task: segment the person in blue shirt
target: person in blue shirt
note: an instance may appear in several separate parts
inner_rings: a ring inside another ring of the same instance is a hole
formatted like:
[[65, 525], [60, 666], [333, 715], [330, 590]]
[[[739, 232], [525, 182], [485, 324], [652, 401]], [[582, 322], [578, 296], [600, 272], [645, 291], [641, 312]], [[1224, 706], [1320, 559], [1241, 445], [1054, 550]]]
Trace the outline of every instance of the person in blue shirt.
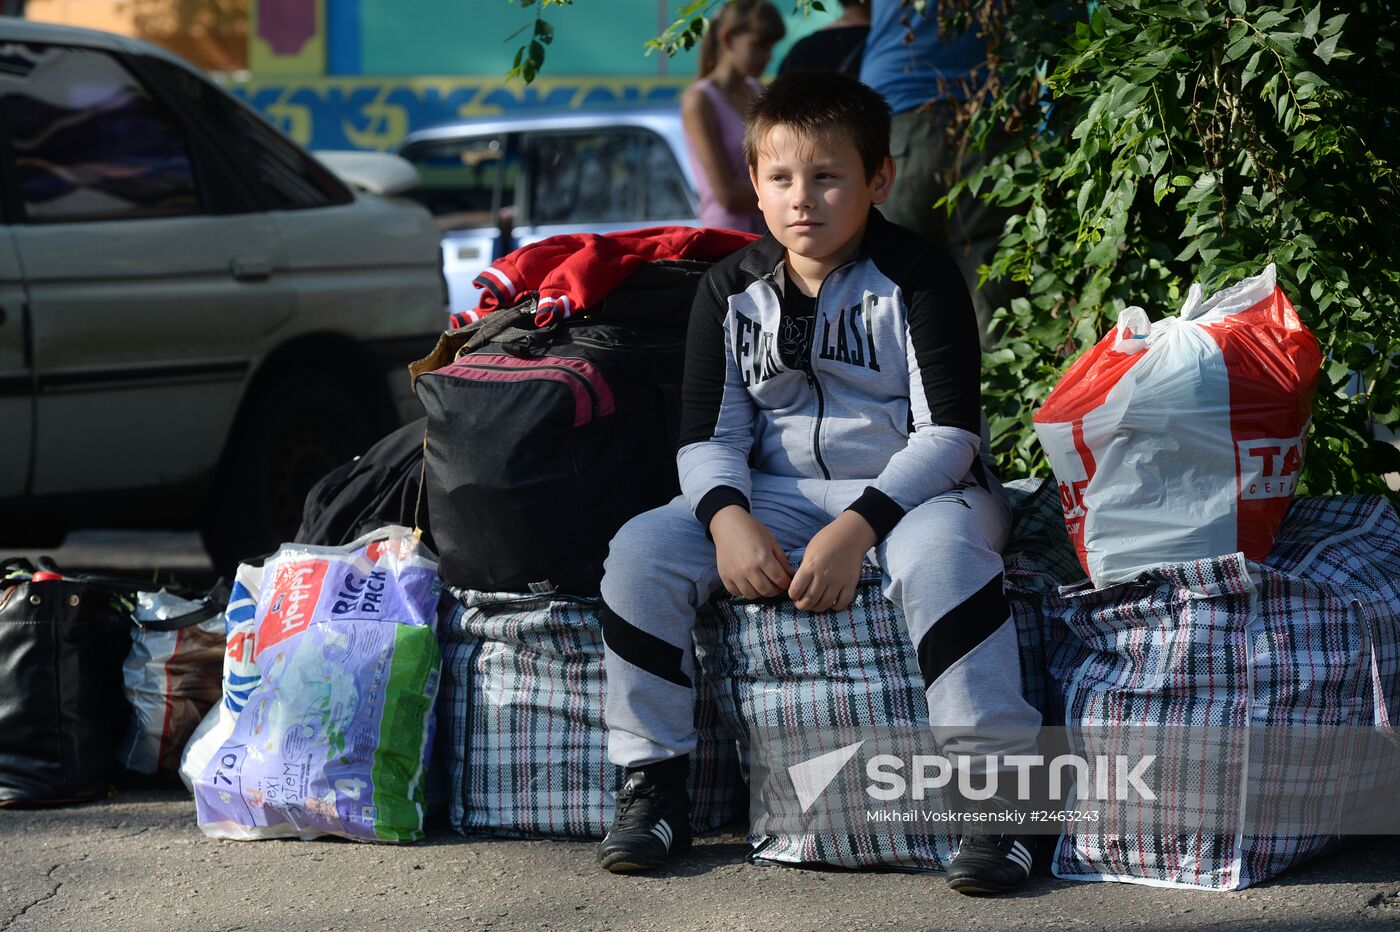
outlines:
[[936, 15], [924, 15], [896, 0], [871, 0], [871, 23], [860, 73], [861, 80], [885, 97], [892, 111], [891, 152], [896, 168], [895, 182], [881, 210], [886, 218], [920, 233], [937, 248], [952, 252], [972, 292], [984, 348], [990, 348], [989, 326], [991, 311], [1008, 300], [1010, 294], [989, 284], [979, 290], [977, 268], [993, 257], [1008, 211], [986, 205], [970, 194], [959, 198], [951, 218], [944, 207], [933, 207], [955, 181], [982, 166], [991, 152], [970, 152], [958, 128], [959, 108], [982, 89], [989, 77], [987, 44], [974, 25], [959, 35], [942, 35]]

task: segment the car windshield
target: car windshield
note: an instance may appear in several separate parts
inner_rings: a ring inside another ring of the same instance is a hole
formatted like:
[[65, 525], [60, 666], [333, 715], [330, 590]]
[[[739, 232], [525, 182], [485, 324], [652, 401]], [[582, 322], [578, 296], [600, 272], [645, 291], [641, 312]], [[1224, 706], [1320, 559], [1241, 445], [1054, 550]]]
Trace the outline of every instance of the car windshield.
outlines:
[[498, 226], [502, 210], [513, 205], [518, 173], [518, 159], [507, 150], [505, 138], [500, 135], [470, 138], [420, 142], [409, 146], [401, 154], [417, 168], [422, 180], [420, 186], [404, 194], [427, 207], [435, 218], [440, 231]]

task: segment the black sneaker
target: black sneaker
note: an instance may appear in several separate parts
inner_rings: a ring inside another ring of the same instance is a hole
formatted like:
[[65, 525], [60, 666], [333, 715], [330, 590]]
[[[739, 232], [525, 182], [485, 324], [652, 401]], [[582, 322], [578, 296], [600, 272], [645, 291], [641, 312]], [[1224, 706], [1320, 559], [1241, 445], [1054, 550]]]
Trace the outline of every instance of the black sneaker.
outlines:
[[691, 845], [690, 817], [691, 811], [690, 800], [684, 783], [654, 782], [643, 768], [630, 772], [618, 794], [617, 806], [611, 828], [599, 846], [597, 857], [603, 869], [618, 873], [645, 870], [663, 866], [673, 855], [685, 852]]
[[962, 836], [958, 852], [947, 872], [947, 882], [954, 891], [969, 895], [1002, 894], [1018, 889], [1028, 881], [1032, 864], [1032, 847], [1034, 843], [1032, 836], [1004, 835], [969, 835]]

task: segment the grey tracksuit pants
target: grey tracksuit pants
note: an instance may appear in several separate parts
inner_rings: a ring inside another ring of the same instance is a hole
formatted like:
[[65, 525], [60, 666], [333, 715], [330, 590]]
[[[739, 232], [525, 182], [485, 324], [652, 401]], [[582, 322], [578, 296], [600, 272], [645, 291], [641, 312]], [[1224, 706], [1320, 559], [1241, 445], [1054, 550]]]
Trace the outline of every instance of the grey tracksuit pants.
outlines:
[[[1040, 714], [1022, 698], [1017, 639], [1002, 586], [1003, 565], [1000, 553], [1009, 533], [1009, 510], [1000, 495], [974, 485], [945, 494], [910, 510], [874, 551], [884, 575], [884, 594], [902, 609], [918, 654], [935, 738], [945, 755], [1033, 754]], [[716, 568], [715, 548], [682, 497], [630, 520], [612, 541], [602, 584], [607, 683], [605, 718], [609, 731], [609, 757], [616, 765], [638, 767], [688, 754], [695, 748], [692, 633], [698, 609], [723, 587]], [[799, 548], [862, 493], [867, 480], [823, 480], [780, 477], [754, 472], [750, 512], [771, 530], [785, 552]]]

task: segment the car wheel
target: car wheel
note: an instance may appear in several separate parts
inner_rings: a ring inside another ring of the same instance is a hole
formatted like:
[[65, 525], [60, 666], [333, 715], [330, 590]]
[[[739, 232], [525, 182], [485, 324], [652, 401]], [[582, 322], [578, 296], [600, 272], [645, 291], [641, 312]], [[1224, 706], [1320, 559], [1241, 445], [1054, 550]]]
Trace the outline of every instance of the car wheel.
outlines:
[[228, 572], [241, 561], [273, 551], [280, 543], [291, 541], [300, 524], [307, 492], [324, 474], [365, 451], [377, 438], [375, 418], [365, 417], [365, 406], [357, 394], [326, 374], [314, 372], [284, 375], [257, 392], [240, 415], [212, 493], [203, 535], [210, 557], [221, 572]]

